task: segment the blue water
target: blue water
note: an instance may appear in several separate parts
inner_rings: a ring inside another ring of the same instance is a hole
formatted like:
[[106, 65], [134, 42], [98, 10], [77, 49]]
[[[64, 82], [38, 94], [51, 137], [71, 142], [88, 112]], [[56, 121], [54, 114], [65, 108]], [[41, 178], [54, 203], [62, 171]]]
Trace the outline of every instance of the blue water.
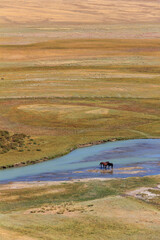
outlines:
[[[0, 183], [12, 181], [50, 181], [67, 180], [79, 178], [84, 178], [107, 177], [111, 178], [122, 177], [156, 175], [160, 173], [160, 139], [139, 139], [137, 140], [128, 140], [124, 141], [110, 142], [94, 146], [78, 149], [64, 156], [51, 160], [33, 165], [17, 168], [13, 168], [4, 170], [0, 170]], [[108, 172], [100, 171], [99, 162], [102, 161], [109, 161], [113, 163], [114, 167], [113, 171]], [[138, 167], [143, 168], [131, 171], [127, 171], [118, 169], [124, 167]], [[91, 170], [96, 171], [94, 172], [89, 172]], [[137, 171], [136, 173], [132, 171]]]

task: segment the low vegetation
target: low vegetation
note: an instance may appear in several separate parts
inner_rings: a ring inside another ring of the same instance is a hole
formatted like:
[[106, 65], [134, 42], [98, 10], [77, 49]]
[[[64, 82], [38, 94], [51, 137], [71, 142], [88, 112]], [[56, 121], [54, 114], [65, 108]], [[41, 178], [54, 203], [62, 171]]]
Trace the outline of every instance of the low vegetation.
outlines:
[[[128, 192], [143, 187], [150, 188], [155, 188], [159, 184], [160, 176], [153, 177], [133, 178], [102, 181], [94, 181], [69, 183], [65, 182], [57, 185], [48, 183], [25, 184], [19, 183], [15, 183], [1, 186], [0, 219], [0, 234], [6, 233], [13, 234], [13, 240], [16, 239], [17, 234], [23, 239], [24, 236], [30, 239], [45, 239], [49, 240], [54, 239], [72, 239], [76, 240], [83, 239], [111, 239], [115, 240], [122, 239], [136, 239], [140, 240], [159, 239], [159, 207], [157, 204], [158, 199], [147, 201], [139, 199], [128, 195]], [[5, 237], [1, 239], [7, 239]]]
[[11, 134], [7, 131], [0, 131], [0, 154], [3, 154], [9, 152], [11, 150], [24, 151], [24, 148], [27, 148], [32, 140], [29, 136], [27, 136], [24, 134], [17, 134], [9, 135]]

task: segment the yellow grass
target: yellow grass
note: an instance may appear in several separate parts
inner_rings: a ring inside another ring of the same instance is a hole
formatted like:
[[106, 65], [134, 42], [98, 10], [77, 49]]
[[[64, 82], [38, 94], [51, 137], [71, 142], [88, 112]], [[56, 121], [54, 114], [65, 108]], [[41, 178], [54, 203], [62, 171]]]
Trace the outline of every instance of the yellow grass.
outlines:
[[96, 0], [87, 1], [83, 0], [80, 1], [78, 0], [76, 2], [72, 0], [64, 1], [51, 1], [39, 0], [41, 1], [34, 0], [30, 1], [20, 0], [14, 0], [14, 5], [12, 0], [1, 1], [0, 16], [0, 23], [9, 25], [12, 24], [27, 24], [25, 25], [33, 24], [40, 25], [51, 23], [73, 23], [71, 24], [80, 23], [107, 23], [124, 22], [128, 23], [132, 22], [159, 22], [159, 0], [151, 1], [147, 1], [143, 0], [137, 1], [136, 0], [132, 1], [118, 0], [120, 1], [112, 0], [101, 0], [97, 2]]

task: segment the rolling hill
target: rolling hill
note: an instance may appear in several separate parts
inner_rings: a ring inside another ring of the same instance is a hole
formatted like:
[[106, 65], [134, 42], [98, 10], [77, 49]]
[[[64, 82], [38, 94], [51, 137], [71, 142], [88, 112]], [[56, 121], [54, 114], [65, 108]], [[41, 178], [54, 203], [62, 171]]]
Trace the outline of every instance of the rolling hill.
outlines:
[[33, 25], [60, 24], [91, 24], [95, 23], [99, 24], [120, 23], [138, 23], [136, 22], [145, 23], [156, 23], [160, 22], [160, 7], [159, 0], [150, 1], [142, 0], [98, 0], [75, 0], [46, 0], [15, 0], [14, 2], [11, 0], [6, 0], [0, 2], [0, 25], [14, 25], [18, 24], [27, 25]]

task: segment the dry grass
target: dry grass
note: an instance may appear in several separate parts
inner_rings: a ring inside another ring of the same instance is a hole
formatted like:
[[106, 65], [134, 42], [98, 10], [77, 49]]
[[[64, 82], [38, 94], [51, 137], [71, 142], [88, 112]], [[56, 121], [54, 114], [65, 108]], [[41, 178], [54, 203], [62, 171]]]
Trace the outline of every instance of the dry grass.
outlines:
[[31, 237], [25, 236], [22, 234], [18, 233], [14, 231], [8, 230], [4, 228], [0, 228], [0, 236], [2, 240], [10, 240], [8, 239], [17, 240], [23, 240], [21, 239], [26, 240], [34, 240], [36, 239]]
[[[38, 27], [1, 28], [0, 33], [0, 59], [1, 63], [0, 70], [0, 128], [15, 133], [24, 133], [32, 136], [37, 145], [32, 144], [30, 150], [24, 147], [23, 152], [10, 152], [3, 155], [0, 165], [5, 165], [22, 162], [33, 161], [46, 157], [54, 157], [66, 153], [80, 144], [84, 144], [105, 139], [118, 138], [118, 139], [159, 137], [160, 113], [159, 109], [160, 104], [159, 95], [160, 88], [159, 81], [160, 72], [159, 63], [159, 52], [158, 24], [149, 25], [134, 25], [132, 31], [128, 25], [88, 25], [83, 26]], [[151, 28], [155, 34], [150, 34]], [[138, 39], [127, 39], [132, 37]], [[142, 39], [146, 37], [151, 39]]]
[[[13, 184], [2, 190], [3, 194], [1, 197], [0, 210], [0, 236], [2, 240], [15, 239], [45, 239], [49, 240], [66, 239], [72, 239], [77, 240], [88, 239], [115, 240], [122, 239], [127, 240], [128, 238], [132, 240], [136, 239], [148, 240], [150, 239], [159, 240], [159, 233], [160, 215], [157, 204], [157, 200], [152, 198], [149, 202], [137, 199], [133, 196], [127, 196], [128, 190], [132, 191], [143, 186], [150, 189], [155, 188], [159, 180], [159, 176], [155, 177], [135, 178], [121, 179], [106, 181], [95, 181], [79, 183], [68, 183], [56, 185], [47, 185], [39, 186], [39, 183], [35, 184], [24, 184], [21, 189], [19, 184]], [[40, 191], [45, 193], [40, 196], [35, 195]], [[13, 199], [5, 198], [12, 195]], [[4, 203], [3, 199], [6, 199]]]
[[51, 23], [73, 23], [71, 24], [80, 23], [115, 23], [119, 22], [123, 23], [138, 22], [159, 22], [159, 0], [151, 1], [147, 1], [147, 2], [143, 0], [139, 1], [114, 0], [100, 0], [97, 4], [97, 0], [86, 1], [82, 0], [82, 1], [77, 0], [75, 3], [73, 0], [65, 1], [47, 1], [42, 0], [38, 1], [37, 0], [27, 1], [17, 0], [13, 3], [11, 0], [7, 0], [1, 3], [0, 14], [1, 16], [0, 23], [9, 25], [14, 24], [39, 25], [39, 24], [43, 25]]
[[[30, 144], [30, 152], [25, 147], [22, 152], [11, 151], [0, 156], [0, 166], [40, 159], [46, 156], [50, 158], [66, 153], [80, 144], [85, 144], [105, 139], [140, 138], [158, 138], [160, 134], [160, 100], [159, 96], [160, 88], [160, 62], [159, 1], [127, 1], [123, 0], [115, 1], [106, 0], [74, 1], [14, 0], [16, 1], [7, 0], [0, 2], [0, 130], [8, 130], [11, 134], [18, 133], [24, 133], [32, 136], [34, 144]], [[23, 184], [5, 186], [1, 187], [0, 202], [0, 240], [35, 240], [39, 239], [52, 240], [97, 240], [120, 240], [159, 240], [159, 199], [153, 198], [148, 202], [126, 195], [126, 191], [142, 187], [148, 188], [155, 193], [155, 188], [159, 182], [159, 177], [133, 178], [102, 181], [97, 180], [85, 182], [65, 183], [56, 185], [50, 184]], [[142, 169], [120, 169], [124, 171], [138, 171]], [[37, 152], [37, 148], [42, 150]]]
[[[78, 69], [84, 67], [85, 69], [93, 66], [94, 64], [96, 68], [97, 63], [99, 67], [104, 66], [108, 59], [102, 59], [109, 56], [108, 63], [112, 63], [111, 62], [113, 58], [118, 55], [120, 62], [123, 56], [128, 57], [130, 56], [131, 60], [138, 60], [137, 55], [145, 58], [145, 56], [157, 58], [159, 56], [160, 50], [159, 46], [160, 42], [158, 39], [146, 39], [142, 41], [141, 40], [121, 39], [83, 39], [79, 40], [79, 39], [68, 40], [51, 41], [40, 43], [20, 45], [4, 45], [4, 44], [0, 46], [0, 61], [6, 61], [19, 62], [24, 61], [25, 64], [26, 60], [30, 62], [39, 60], [38, 61], [42, 62], [44, 67], [44, 61], [46, 61], [45, 64], [48, 68], [52, 66], [56, 68], [62, 69], [66, 67], [68, 59], [71, 66], [67, 66], [71, 69], [74, 69], [75, 66], [77, 70]], [[93, 62], [98, 57], [101, 62]], [[91, 61], [87, 63], [87, 59]], [[34, 65], [32, 68], [35, 69]]]
[[1, 65], [0, 88], [0, 125], [2, 130], [7, 130], [14, 133], [21, 132], [31, 136], [37, 144], [33, 144], [29, 147], [30, 151], [26, 148], [23, 149], [24, 152], [11, 152], [3, 155], [0, 165], [5, 165], [22, 162], [33, 161], [46, 157], [54, 157], [66, 153], [80, 144], [98, 141], [103, 139], [120, 138], [134, 138], [159, 137], [160, 112], [159, 103], [160, 105], [159, 94], [160, 89], [159, 80], [160, 73], [159, 62], [159, 40], [108, 40], [91, 40], [87, 39], [79, 40], [71, 40], [51, 41], [33, 44], [13, 45], [1, 45], [0, 49], [2, 65]]

